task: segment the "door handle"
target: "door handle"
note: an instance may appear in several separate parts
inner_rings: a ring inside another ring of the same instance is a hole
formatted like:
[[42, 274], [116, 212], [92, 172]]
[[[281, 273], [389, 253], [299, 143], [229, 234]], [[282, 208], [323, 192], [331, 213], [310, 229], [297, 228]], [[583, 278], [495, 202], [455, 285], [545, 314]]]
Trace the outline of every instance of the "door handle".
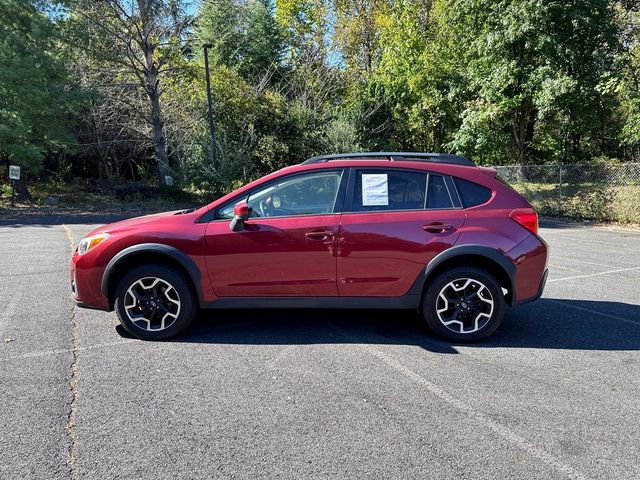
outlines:
[[325, 240], [331, 238], [333, 238], [335, 235], [333, 231], [327, 231], [324, 230], [320, 231], [310, 231], [305, 233], [305, 237], [310, 240], [320, 241]]
[[449, 224], [445, 224], [441, 222], [433, 222], [422, 226], [422, 230], [432, 233], [439, 233], [448, 232], [453, 230], [453, 226]]

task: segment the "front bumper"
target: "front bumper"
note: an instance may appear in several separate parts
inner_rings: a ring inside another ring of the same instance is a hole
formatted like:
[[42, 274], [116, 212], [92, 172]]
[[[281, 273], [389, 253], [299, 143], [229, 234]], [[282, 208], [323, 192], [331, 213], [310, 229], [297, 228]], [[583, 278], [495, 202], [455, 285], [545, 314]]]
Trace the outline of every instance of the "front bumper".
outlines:
[[103, 296], [100, 290], [103, 269], [93, 266], [81, 256], [74, 252], [69, 267], [69, 274], [71, 293], [73, 299], [79, 307], [103, 310], [110, 310], [108, 299]]

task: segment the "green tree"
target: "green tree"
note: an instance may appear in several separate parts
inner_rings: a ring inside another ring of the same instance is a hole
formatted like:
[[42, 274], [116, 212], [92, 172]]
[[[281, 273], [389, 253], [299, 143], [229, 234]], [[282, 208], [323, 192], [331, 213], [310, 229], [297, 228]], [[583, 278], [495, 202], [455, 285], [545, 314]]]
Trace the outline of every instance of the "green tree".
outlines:
[[40, 170], [45, 155], [67, 149], [73, 138], [70, 128], [70, 117], [79, 98], [79, 91], [65, 66], [65, 58], [61, 57], [59, 27], [45, 12], [45, 8], [52, 9], [57, 5], [43, 1], [0, 0], [0, 156], [7, 164], [14, 163], [21, 165], [34, 172]]
[[348, 68], [354, 70], [359, 74], [370, 75], [377, 65], [383, 49], [380, 39], [380, 28], [379, 21], [389, 7], [389, 0], [335, 0], [335, 16], [336, 14], [334, 40]]
[[364, 101], [367, 110], [374, 110], [377, 114], [368, 116], [370, 128], [384, 135], [390, 147], [406, 149], [432, 149], [433, 143], [429, 137], [429, 121], [421, 103], [423, 91], [421, 64], [423, 55], [427, 48], [429, 26], [428, 15], [430, 6], [428, 2], [418, 2], [398, 1], [385, 11], [378, 13], [377, 21], [380, 31], [380, 44], [384, 46], [377, 66], [374, 70], [365, 90], [368, 94], [366, 99], [359, 94]]
[[292, 62], [301, 62], [308, 65], [315, 63], [324, 63], [328, 57], [330, 36], [328, 34], [330, 30], [332, 9], [331, 0], [275, 0], [275, 10], [276, 18], [285, 30], [289, 47], [289, 52]]
[[265, 75], [272, 75], [281, 62], [285, 47], [283, 29], [274, 17], [274, 8], [270, 0], [251, 0], [244, 2], [236, 0], [223, 0], [203, 4], [198, 14], [197, 36], [200, 44], [208, 43], [212, 44], [211, 53], [212, 63], [235, 68], [244, 78], [261, 80]]
[[242, 7], [237, 0], [219, 0], [210, 2], [203, 2], [197, 14], [196, 21], [196, 30], [199, 46], [206, 43], [211, 44], [210, 54], [212, 63], [216, 65], [224, 65], [230, 67], [236, 66], [239, 60], [239, 47], [244, 41], [243, 34], [240, 27], [242, 12]]
[[621, 145], [630, 150], [630, 155], [636, 159], [640, 156], [640, 5], [633, 1], [622, 1], [617, 4], [616, 10], [622, 48], [616, 59], [616, 68], [608, 80], [600, 86], [603, 93], [616, 95], [619, 102], [618, 114], [617, 118], [621, 124], [619, 139]]
[[471, 96], [465, 106], [462, 124], [452, 144], [455, 148], [492, 162], [514, 161], [523, 164], [533, 157], [543, 161], [554, 158], [558, 160], [579, 160], [585, 153], [594, 153], [601, 124], [599, 120], [604, 103], [596, 88], [610, 69], [616, 46], [616, 34], [611, 3], [607, 0], [580, 0], [540, 2], [536, 0], [510, 1], [476, 0], [449, 1], [449, 26], [461, 34], [461, 41], [468, 45], [465, 61], [468, 65], [466, 77]]

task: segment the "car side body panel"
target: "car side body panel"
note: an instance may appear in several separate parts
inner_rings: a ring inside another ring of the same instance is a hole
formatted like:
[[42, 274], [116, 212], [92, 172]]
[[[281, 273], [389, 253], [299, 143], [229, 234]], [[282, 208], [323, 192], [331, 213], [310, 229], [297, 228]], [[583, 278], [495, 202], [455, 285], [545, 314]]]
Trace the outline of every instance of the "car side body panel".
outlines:
[[[353, 213], [343, 213], [338, 240], [338, 288], [340, 296], [367, 296], [398, 297], [406, 294], [422, 270], [436, 255], [454, 245], [462, 230], [465, 219], [464, 211], [457, 209], [448, 210], [422, 210], [395, 212]], [[424, 231], [425, 226], [441, 223], [452, 228], [437, 232]]]
[[213, 290], [218, 297], [274, 296], [336, 296], [336, 238], [338, 233], [340, 214], [304, 216], [253, 218], [247, 221], [244, 229], [235, 233], [229, 229], [229, 221], [211, 221], [207, 228], [205, 244], [205, 256]]

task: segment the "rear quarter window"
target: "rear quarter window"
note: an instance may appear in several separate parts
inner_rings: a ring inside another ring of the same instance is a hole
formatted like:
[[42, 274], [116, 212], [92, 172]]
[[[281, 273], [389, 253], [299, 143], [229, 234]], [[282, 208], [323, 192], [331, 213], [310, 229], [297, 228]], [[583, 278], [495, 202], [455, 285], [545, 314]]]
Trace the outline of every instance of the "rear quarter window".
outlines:
[[454, 181], [464, 208], [468, 208], [486, 203], [492, 197], [492, 190], [477, 184], [458, 178], [454, 177]]

